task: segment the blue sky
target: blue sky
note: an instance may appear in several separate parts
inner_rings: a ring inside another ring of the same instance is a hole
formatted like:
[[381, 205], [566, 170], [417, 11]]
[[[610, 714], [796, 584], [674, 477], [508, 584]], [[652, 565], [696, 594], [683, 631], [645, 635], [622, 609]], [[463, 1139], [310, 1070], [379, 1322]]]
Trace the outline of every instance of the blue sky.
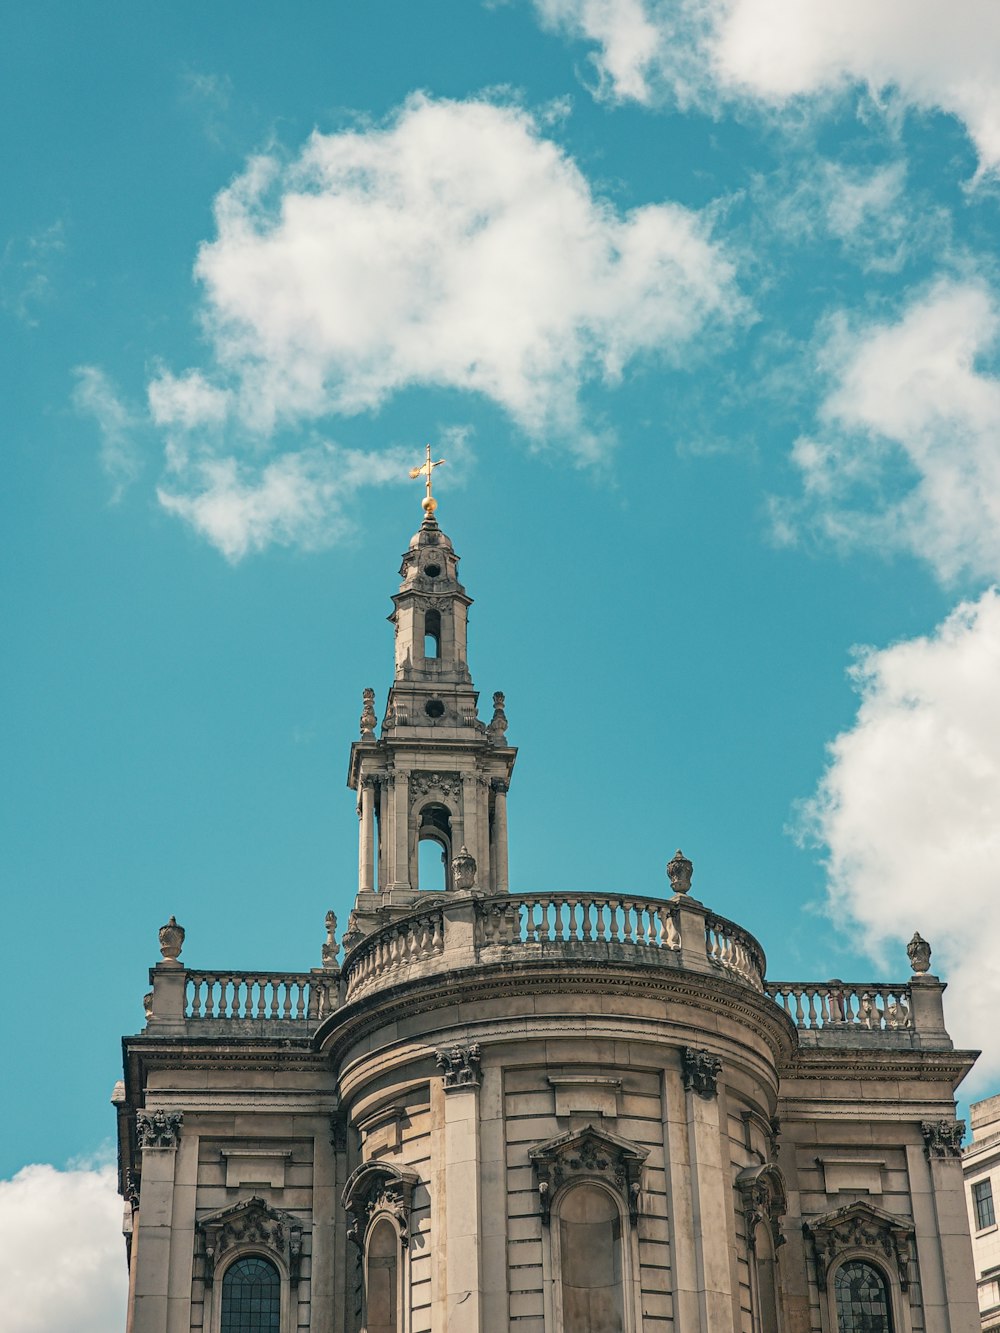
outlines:
[[[190, 966], [304, 968], [317, 964], [327, 907], [345, 920], [356, 882], [356, 818], [343, 778], [366, 684], [383, 704], [393, 662], [388, 614], [401, 552], [419, 520], [419, 488], [405, 476], [429, 440], [443, 456], [439, 510], [472, 597], [471, 668], [484, 697], [504, 688], [518, 765], [510, 801], [512, 887], [665, 890], [664, 864], [679, 844], [695, 861], [695, 893], [760, 936], [773, 978], [905, 977], [904, 944], [916, 927], [934, 944], [955, 1039], [986, 1050], [972, 1095], [996, 1090], [996, 811], [1000, 802], [1000, 524], [1000, 275], [997, 268], [1000, 16], [989, 0], [804, 6], [792, 0], [477, 0], [270, 5], [34, 4], [13, 19], [0, 58], [3, 173], [0, 296], [7, 482], [3, 488], [3, 877], [8, 981], [4, 1042], [18, 1072], [3, 1095], [0, 1231], [30, 1236], [28, 1218], [105, 1207], [110, 1229], [88, 1256], [97, 1329], [121, 1299], [116, 1214], [103, 1170], [122, 1032], [136, 1030], [159, 925], [176, 913]], [[51, 1310], [22, 1313], [21, 1331], [56, 1328]]]

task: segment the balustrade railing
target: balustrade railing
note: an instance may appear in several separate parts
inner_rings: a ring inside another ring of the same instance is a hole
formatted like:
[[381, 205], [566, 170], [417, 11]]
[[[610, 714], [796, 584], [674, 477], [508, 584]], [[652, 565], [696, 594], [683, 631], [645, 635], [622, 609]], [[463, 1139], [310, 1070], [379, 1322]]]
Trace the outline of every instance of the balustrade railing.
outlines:
[[591, 895], [568, 893], [518, 894], [476, 902], [476, 942], [478, 947], [541, 943], [584, 944], [608, 944], [656, 949], [679, 950], [681, 941], [673, 910], [665, 901], [614, 895]]
[[189, 1020], [242, 1020], [299, 1022], [320, 1017], [326, 993], [310, 973], [264, 973], [188, 971], [186, 975], [186, 994], [185, 1017]]
[[413, 964], [422, 963], [442, 954], [444, 950], [444, 924], [441, 908], [436, 908], [385, 926], [366, 942], [355, 948], [345, 962], [346, 1000], [350, 1003], [376, 986], [389, 974]]
[[909, 984], [853, 983], [834, 981], [826, 983], [768, 981], [764, 988], [766, 994], [775, 1000], [800, 1030], [830, 1030], [837, 1029], [881, 1031], [900, 1031], [912, 1027], [912, 1002]]
[[763, 990], [763, 978], [766, 964], [764, 955], [756, 940], [736, 924], [710, 913], [705, 920], [706, 955], [709, 961], [734, 972], [759, 990]]

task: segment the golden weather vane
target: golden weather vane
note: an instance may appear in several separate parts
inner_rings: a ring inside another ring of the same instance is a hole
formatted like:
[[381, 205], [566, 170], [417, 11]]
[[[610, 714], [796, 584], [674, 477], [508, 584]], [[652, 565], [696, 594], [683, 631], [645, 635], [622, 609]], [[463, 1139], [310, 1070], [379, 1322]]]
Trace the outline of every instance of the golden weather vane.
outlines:
[[425, 487], [426, 493], [421, 503], [426, 515], [432, 517], [437, 506], [437, 502], [432, 495], [432, 475], [433, 469], [443, 464], [447, 460], [441, 459], [432, 462], [431, 455], [431, 446], [427, 443], [426, 450], [426, 461], [420, 466], [409, 469], [409, 475], [412, 480], [423, 475], [426, 479]]

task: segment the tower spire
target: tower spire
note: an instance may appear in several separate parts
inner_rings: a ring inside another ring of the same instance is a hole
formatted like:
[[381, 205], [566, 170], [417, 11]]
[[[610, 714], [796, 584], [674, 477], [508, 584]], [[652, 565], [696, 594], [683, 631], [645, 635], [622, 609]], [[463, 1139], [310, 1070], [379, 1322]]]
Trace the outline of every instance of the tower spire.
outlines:
[[446, 870], [440, 886], [450, 891], [468, 879], [468, 868], [456, 875], [451, 864], [464, 852], [476, 861], [475, 888], [485, 892], [508, 891], [506, 794], [517, 751], [507, 743], [503, 693], [495, 693], [493, 715], [488, 725], [478, 716], [478, 697], [467, 661], [468, 610], [472, 602], [458, 576], [459, 557], [433, 515], [437, 502], [431, 491], [433, 470], [445, 461], [433, 459], [428, 445], [424, 464], [409, 473], [425, 477], [424, 520], [402, 556], [400, 584], [389, 619], [395, 630], [394, 675], [377, 739], [373, 699], [365, 692], [360, 739], [353, 744], [347, 784], [357, 792], [360, 826], [358, 912], [363, 915], [387, 907], [408, 908], [427, 885], [420, 882], [420, 843], [430, 840], [438, 845]]
[[425, 496], [421, 504], [427, 518], [433, 518], [437, 506], [437, 502], [432, 493], [432, 474], [434, 469], [444, 464], [446, 460], [442, 459], [432, 462], [430, 445], [429, 442], [426, 446], [426, 459], [423, 465], [409, 469], [409, 475], [412, 480], [420, 476], [425, 476]]

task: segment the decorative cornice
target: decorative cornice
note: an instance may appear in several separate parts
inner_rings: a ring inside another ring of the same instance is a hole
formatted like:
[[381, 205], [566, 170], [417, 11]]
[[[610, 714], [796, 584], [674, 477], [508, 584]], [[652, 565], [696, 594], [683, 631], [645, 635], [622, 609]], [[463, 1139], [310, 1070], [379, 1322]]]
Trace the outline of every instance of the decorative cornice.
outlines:
[[722, 1067], [722, 1060], [705, 1050], [687, 1047], [681, 1053], [682, 1078], [685, 1089], [693, 1092], [704, 1099], [710, 1099], [717, 1096], [717, 1087], [718, 1075]]
[[438, 1067], [443, 1073], [443, 1084], [445, 1092], [479, 1087], [481, 1082], [481, 1050], [479, 1042], [468, 1046], [457, 1046], [435, 1051], [435, 1061]]
[[965, 1134], [966, 1126], [965, 1121], [921, 1121], [921, 1129], [925, 1142], [925, 1150], [929, 1159], [938, 1158], [960, 1158], [962, 1154], [962, 1142]]
[[136, 1127], [138, 1146], [143, 1149], [175, 1149], [179, 1142], [183, 1120], [183, 1112], [158, 1110], [152, 1111], [140, 1110], [136, 1112]]
[[549, 1226], [552, 1201], [560, 1187], [572, 1181], [599, 1180], [613, 1188], [627, 1208], [632, 1225], [636, 1226], [641, 1208], [641, 1187], [642, 1165], [650, 1151], [590, 1124], [581, 1130], [569, 1132], [528, 1149], [528, 1155], [536, 1174], [542, 1224]]
[[413, 1191], [420, 1178], [409, 1168], [401, 1168], [380, 1160], [374, 1160], [363, 1164], [352, 1173], [344, 1188], [341, 1202], [348, 1215], [347, 1236], [359, 1249], [363, 1248], [368, 1230], [379, 1215], [391, 1216], [397, 1227], [403, 1248], [409, 1245], [409, 1223]]
[[816, 1281], [820, 1291], [826, 1291], [829, 1270], [839, 1255], [849, 1250], [876, 1251], [887, 1260], [895, 1262], [902, 1292], [906, 1292], [909, 1284], [909, 1264], [912, 1257], [914, 1226], [908, 1219], [885, 1212], [865, 1202], [854, 1202], [828, 1214], [803, 1222], [803, 1233], [812, 1240], [816, 1269]]
[[787, 1197], [783, 1175], [773, 1163], [743, 1169], [736, 1178], [736, 1186], [740, 1196], [744, 1216], [746, 1241], [750, 1249], [756, 1249], [756, 1232], [759, 1225], [765, 1222], [770, 1229], [775, 1249], [786, 1243], [781, 1231], [780, 1221], [787, 1209]]
[[206, 1287], [212, 1287], [217, 1264], [226, 1251], [238, 1246], [262, 1248], [280, 1256], [286, 1264], [292, 1286], [297, 1286], [300, 1277], [303, 1227], [301, 1222], [290, 1214], [271, 1207], [257, 1195], [206, 1216], [197, 1225], [204, 1238], [205, 1268], [204, 1281]]

